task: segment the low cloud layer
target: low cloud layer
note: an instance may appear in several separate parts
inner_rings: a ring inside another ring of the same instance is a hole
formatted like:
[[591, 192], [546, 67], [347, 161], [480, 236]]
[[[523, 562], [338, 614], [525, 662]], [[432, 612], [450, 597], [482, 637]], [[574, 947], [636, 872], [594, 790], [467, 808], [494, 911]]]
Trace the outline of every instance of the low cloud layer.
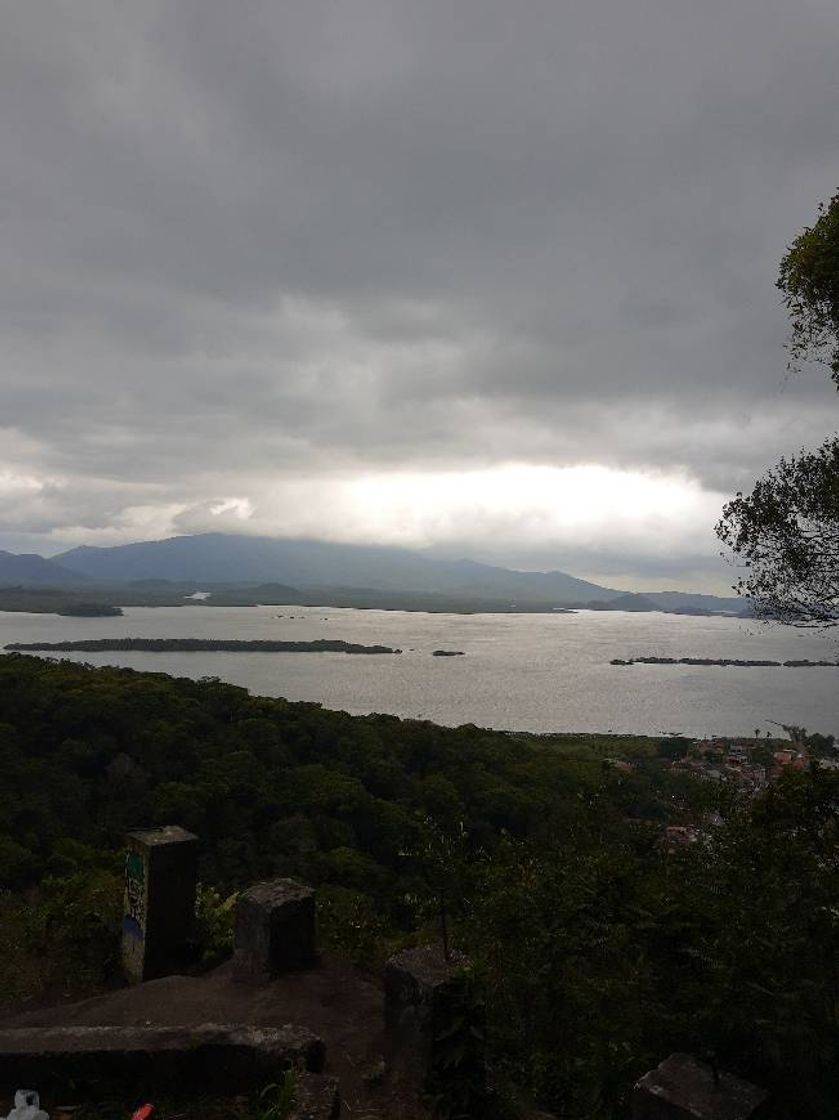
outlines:
[[562, 5], [534, 0], [519, 8], [494, 0], [280, 4], [199, 0], [126, 6], [53, 0], [7, 12], [0, 51], [6, 269], [0, 279], [0, 546], [50, 552], [79, 541], [107, 543], [210, 528], [398, 543], [644, 584], [727, 585], [712, 531], [721, 503], [783, 454], [818, 441], [835, 426], [837, 397], [821, 374], [785, 375], [785, 320], [773, 282], [784, 247], [839, 185], [839, 10], [828, 0], [644, 1], [592, 0]]

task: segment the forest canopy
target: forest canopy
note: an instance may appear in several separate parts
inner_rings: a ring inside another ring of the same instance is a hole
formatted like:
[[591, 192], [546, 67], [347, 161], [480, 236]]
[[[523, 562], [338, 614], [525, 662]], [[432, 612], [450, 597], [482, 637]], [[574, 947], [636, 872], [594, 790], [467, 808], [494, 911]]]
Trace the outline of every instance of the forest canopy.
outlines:
[[[716, 1054], [721, 1064], [773, 1090], [786, 1118], [828, 1119], [839, 1096], [839, 1057], [836, 1028], [839, 870], [836, 827], [839, 777], [828, 769], [790, 772], [760, 797], [743, 799], [723, 784], [700, 780], [674, 765], [691, 745], [685, 740], [602, 736], [529, 736], [322, 710], [319, 705], [258, 697], [232, 685], [13, 655], [0, 657], [0, 887], [0, 1002], [47, 990], [89, 991], [106, 982], [114, 967], [121, 902], [120, 853], [126, 829], [178, 823], [199, 835], [203, 903], [263, 878], [290, 875], [316, 886], [321, 944], [370, 968], [398, 947], [437, 936], [442, 902], [455, 944], [469, 953], [485, 994], [487, 1039], [495, 1078], [561, 1115], [607, 1120], [626, 1115], [633, 1080], [673, 1050]], [[692, 825], [697, 841], [674, 850], [662, 841], [668, 824]], [[830, 753], [833, 740], [811, 735], [811, 746]]]

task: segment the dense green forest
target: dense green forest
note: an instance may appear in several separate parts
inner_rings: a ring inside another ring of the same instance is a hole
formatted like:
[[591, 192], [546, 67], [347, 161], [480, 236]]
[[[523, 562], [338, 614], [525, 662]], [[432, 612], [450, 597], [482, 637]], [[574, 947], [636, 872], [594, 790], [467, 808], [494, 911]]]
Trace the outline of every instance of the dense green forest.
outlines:
[[[653, 598], [629, 593], [608, 602], [584, 599], [570, 601], [562, 596], [560, 605], [549, 596], [537, 601], [514, 601], [514, 596], [503, 597], [462, 592], [449, 593], [346, 587], [322, 587], [305, 591], [278, 583], [181, 583], [151, 579], [122, 584], [84, 585], [80, 587], [0, 586], [0, 611], [46, 613], [88, 615], [98, 606], [104, 614], [112, 614], [116, 607], [186, 607], [199, 605], [206, 607], [236, 607], [264, 605], [411, 611], [427, 613], [515, 613], [571, 613], [576, 610], [599, 610], [664, 611], [668, 613], [690, 615], [710, 615], [718, 613], [749, 615], [749, 607], [732, 600], [672, 593], [653, 593]], [[193, 598], [195, 591], [201, 591], [207, 597]]]
[[[0, 914], [0, 998], [7, 1003], [106, 985], [115, 973], [122, 835], [130, 828], [178, 822], [201, 839], [203, 951], [211, 956], [223, 939], [223, 898], [258, 878], [292, 874], [317, 886], [321, 938], [326, 946], [374, 969], [395, 948], [435, 933], [443, 909], [454, 941], [470, 954], [485, 998], [492, 1084], [525, 1093], [561, 1117], [622, 1117], [633, 1080], [675, 1049], [704, 1054], [772, 1089], [783, 1117], [833, 1117], [839, 1097], [837, 775], [817, 768], [788, 774], [756, 799], [669, 767], [684, 745], [680, 741], [614, 737], [510, 735], [468, 726], [453, 729], [381, 715], [354, 717], [314, 705], [257, 697], [231, 685], [11, 655], [0, 658]], [[662, 842], [667, 823], [697, 826], [699, 840], [674, 848]], [[633, 767], [611, 765], [616, 755]]]

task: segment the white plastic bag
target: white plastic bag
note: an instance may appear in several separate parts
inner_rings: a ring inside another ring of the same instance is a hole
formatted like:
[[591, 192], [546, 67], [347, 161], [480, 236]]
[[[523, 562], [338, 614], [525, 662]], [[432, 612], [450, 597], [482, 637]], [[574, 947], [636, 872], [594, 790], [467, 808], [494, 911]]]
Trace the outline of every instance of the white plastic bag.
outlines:
[[38, 1092], [33, 1090], [20, 1089], [16, 1091], [14, 1102], [15, 1106], [8, 1115], [7, 1120], [49, 1120], [48, 1114], [40, 1108], [39, 1096]]

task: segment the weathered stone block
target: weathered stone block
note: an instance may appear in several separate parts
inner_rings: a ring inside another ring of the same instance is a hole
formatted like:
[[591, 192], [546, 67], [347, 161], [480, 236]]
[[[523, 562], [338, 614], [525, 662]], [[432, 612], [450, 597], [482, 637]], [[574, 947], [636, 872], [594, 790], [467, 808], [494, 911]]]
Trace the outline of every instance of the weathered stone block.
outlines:
[[309, 968], [316, 962], [314, 893], [311, 888], [289, 879], [279, 879], [254, 885], [239, 897], [236, 908], [234, 935], [234, 976], [238, 981], [259, 983], [286, 972]]
[[387, 960], [385, 975], [385, 1015], [388, 1026], [396, 1026], [403, 1017], [406, 1009], [410, 1009], [425, 1017], [430, 1014], [435, 1002], [443, 999], [453, 986], [459, 984], [462, 970], [467, 961], [463, 954], [454, 949], [446, 960], [441, 944], [430, 944], [400, 952]]
[[432, 1071], [434, 1037], [445, 1022], [452, 1007], [464, 992], [463, 968], [467, 961], [464, 955], [454, 950], [446, 960], [441, 944], [430, 944], [398, 953], [387, 961], [385, 972], [385, 1021], [395, 1046], [404, 1055], [413, 1055], [412, 1065], [419, 1077], [424, 1078]]
[[252, 1089], [277, 1080], [288, 1066], [320, 1073], [326, 1056], [323, 1041], [306, 1028], [289, 1025], [275, 1028], [206, 1024], [192, 1028], [146, 1027], [65, 1027], [10, 1029], [0, 1030], [0, 1085], [35, 1084], [42, 1088], [62, 1088], [71, 1082], [77, 1085], [112, 1083], [123, 1087], [140, 1086], [144, 1093], [166, 1089], [183, 1093], [211, 1090], [223, 1094]]
[[757, 1120], [768, 1097], [766, 1091], [729, 1073], [715, 1072], [710, 1066], [687, 1054], [674, 1053], [638, 1081], [633, 1090], [632, 1111], [633, 1120], [753, 1120]]
[[295, 1082], [295, 1101], [288, 1120], [334, 1120], [339, 1116], [340, 1108], [339, 1088], [337, 1079], [322, 1075], [304, 1072], [297, 1075]]
[[187, 945], [193, 930], [197, 876], [197, 837], [176, 825], [157, 829], [130, 832], [126, 838], [124, 914], [122, 925], [122, 959], [124, 971], [129, 981], [136, 983], [166, 975], [183, 967]]

